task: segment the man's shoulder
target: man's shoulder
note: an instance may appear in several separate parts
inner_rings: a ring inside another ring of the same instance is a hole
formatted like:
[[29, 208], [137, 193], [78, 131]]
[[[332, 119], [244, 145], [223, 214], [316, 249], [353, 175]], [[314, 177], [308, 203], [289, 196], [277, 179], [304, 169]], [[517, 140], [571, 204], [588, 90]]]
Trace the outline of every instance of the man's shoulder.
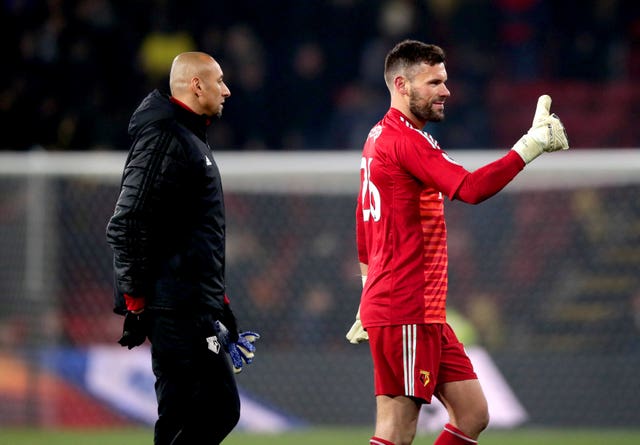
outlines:
[[178, 135], [178, 131], [176, 127], [176, 121], [172, 119], [161, 119], [150, 122], [143, 128], [142, 128], [133, 142], [133, 146], [139, 148], [152, 147], [156, 146], [161, 142], [165, 145], [173, 143], [177, 140]]
[[146, 163], [152, 158], [160, 158], [169, 157], [176, 161], [182, 160], [184, 162], [193, 157], [189, 153], [197, 150], [194, 143], [176, 121], [172, 119], [164, 119], [152, 122], [137, 135], [132, 144], [130, 150], [129, 164], [137, 159]]
[[407, 124], [399, 128], [402, 137], [398, 139], [403, 145], [418, 148], [430, 148], [438, 150], [441, 149], [436, 139], [428, 132], [414, 127], [410, 124]]

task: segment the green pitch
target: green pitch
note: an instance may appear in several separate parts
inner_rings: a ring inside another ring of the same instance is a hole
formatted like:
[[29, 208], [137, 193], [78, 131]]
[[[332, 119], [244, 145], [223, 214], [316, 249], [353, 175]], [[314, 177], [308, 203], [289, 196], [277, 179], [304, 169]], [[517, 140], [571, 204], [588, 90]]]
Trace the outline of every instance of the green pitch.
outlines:
[[[566, 429], [519, 429], [510, 431], [490, 430], [483, 434], [479, 442], [483, 445], [638, 445], [640, 441], [640, 430]], [[0, 433], [0, 445], [66, 445], [71, 444], [94, 445], [148, 445], [152, 440], [152, 429], [120, 430], [89, 430], [85, 431], [73, 430], [58, 431], [18, 430], [1, 428]], [[365, 428], [327, 428], [303, 430], [284, 434], [251, 434], [243, 432], [234, 432], [224, 441], [224, 445], [350, 445], [367, 444], [372, 430]], [[434, 435], [419, 435], [414, 442], [415, 445], [428, 445], [433, 443]]]

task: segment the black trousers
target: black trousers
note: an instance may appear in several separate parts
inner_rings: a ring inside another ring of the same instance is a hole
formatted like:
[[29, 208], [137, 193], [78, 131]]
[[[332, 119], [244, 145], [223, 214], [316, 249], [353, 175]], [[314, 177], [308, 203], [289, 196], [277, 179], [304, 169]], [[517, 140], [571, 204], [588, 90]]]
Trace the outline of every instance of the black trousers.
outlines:
[[199, 315], [177, 314], [172, 311], [148, 311], [149, 337], [151, 345], [153, 371], [156, 378], [155, 388], [158, 405], [158, 419], [155, 424], [154, 445], [218, 445], [229, 434], [239, 421], [240, 413], [240, 401], [235, 379], [226, 354], [221, 347], [217, 352], [209, 349], [206, 338], [213, 335], [213, 321], [210, 317]]

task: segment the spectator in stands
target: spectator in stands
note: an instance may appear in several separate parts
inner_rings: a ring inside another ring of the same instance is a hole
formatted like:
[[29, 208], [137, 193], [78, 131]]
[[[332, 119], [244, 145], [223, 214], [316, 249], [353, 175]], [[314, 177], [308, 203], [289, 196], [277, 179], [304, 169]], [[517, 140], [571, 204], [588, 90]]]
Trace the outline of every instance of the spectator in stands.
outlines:
[[[369, 93], [373, 87], [385, 91], [375, 66], [394, 41], [407, 37], [431, 40], [451, 48], [456, 56], [450, 63], [464, 62], [465, 75], [457, 80], [456, 116], [437, 131], [457, 148], [491, 148], [498, 143], [483, 117], [490, 114], [487, 78], [495, 79], [597, 81], [618, 79], [630, 81], [639, 70], [638, 29], [640, 7], [634, 2], [615, 1], [599, 2], [543, 2], [539, 0], [501, 0], [496, 3], [467, 0], [409, 2], [401, 0], [336, 0], [329, 2], [254, 2], [249, 9], [244, 2], [221, 2], [214, 10], [206, 0], [116, 2], [112, 0], [83, 0], [79, 2], [41, 1], [11, 1], [0, 4], [0, 24], [5, 32], [3, 47], [10, 63], [3, 69], [0, 96], [0, 115], [19, 125], [8, 125], [0, 149], [28, 149], [36, 144], [51, 149], [126, 149], [125, 127], [128, 113], [147, 90], [152, 58], [140, 56], [157, 37], [158, 23], [174, 44], [190, 40], [190, 47], [219, 53], [224, 41], [234, 39], [240, 22], [260, 47], [238, 90], [238, 97], [255, 98], [257, 107], [266, 103], [264, 128], [250, 128], [250, 136], [242, 118], [225, 119], [215, 135], [226, 149], [260, 149], [351, 148], [342, 134], [326, 131], [340, 115], [345, 115], [345, 90]], [[287, 100], [293, 84], [322, 93], [322, 101], [313, 105]], [[291, 60], [323, 60], [317, 63], [313, 81], [292, 68]], [[624, 129], [628, 146], [638, 139], [636, 127], [627, 119]], [[111, 73], [115, 66], [131, 81], [123, 84]], [[591, 63], [595, 56], [603, 62], [602, 69], [594, 70]], [[84, 87], [79, 95], [76, 81], [81, 75]], [[17, 132], [28, 121], [33, 131]], [[365, 100], [347, 106], [367, 107]], [[199, 10], [199, 15], [188, 15], [187, 10]], [[492, 52], [491, 64], [483, 55]], [[314, 108], [319, 111], [311, 118], [308, 113]], [[306, 43], [315, 44], [314, 54]]]

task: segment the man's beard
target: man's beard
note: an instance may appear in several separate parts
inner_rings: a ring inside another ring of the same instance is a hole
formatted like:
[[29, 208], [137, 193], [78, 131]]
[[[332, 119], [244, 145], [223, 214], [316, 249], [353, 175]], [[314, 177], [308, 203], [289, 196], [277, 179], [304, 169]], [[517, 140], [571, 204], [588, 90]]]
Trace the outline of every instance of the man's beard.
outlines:
[[445, 116], [443, 110], [433, 110], [433, 102], [429, 102], [428, 104], [421, 106], [418, 105], [419, 99], [415, 95], [411, 94], [410, 98], [409, 107], [411, 113], [423, 121], [430, 122], [439, 122], [443, 120]]
[[222, 108], [220, 108], [216, 111], [212, 111], [203, 113], [203, 115], [209, 117], [207, 118], [212, 118], [216, 117], [217, 118], [221, 118], [222, 116], [223, 111]]

